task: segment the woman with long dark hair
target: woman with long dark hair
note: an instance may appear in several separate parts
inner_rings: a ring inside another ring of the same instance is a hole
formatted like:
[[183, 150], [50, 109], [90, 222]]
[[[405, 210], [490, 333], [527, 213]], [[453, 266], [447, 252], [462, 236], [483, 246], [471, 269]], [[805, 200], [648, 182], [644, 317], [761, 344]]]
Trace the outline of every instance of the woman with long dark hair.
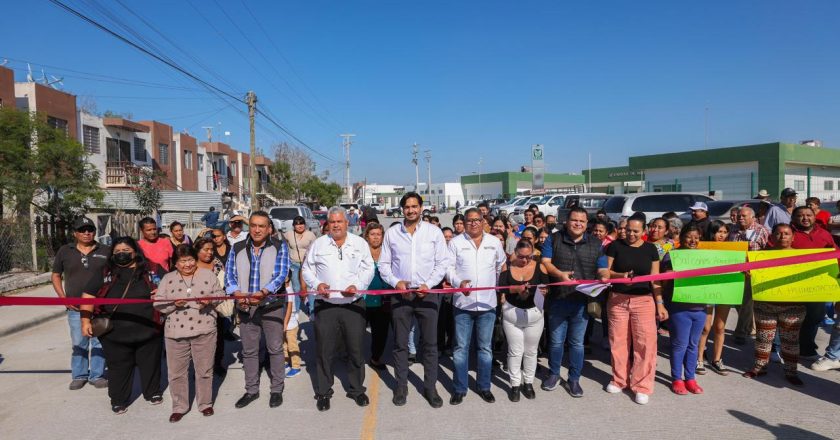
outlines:
[[[148, 303], [108, 305], [98, 307], [98, 312], [110, 316], [111, 330], [98, 336], [102, 344], [108, 368], [109, 383], [108, 390], [113, 413], [124, 414], [130, 401], [135, 367], [139, 370], [141, 386], [144, 398], [152, 405], [161, 404], [163, 399], [160, 387], [162, 344], [159, 317], [152, 304]], [[108, 267], [102, 277], [95, 277], [83, 290], [82, 298], [142, 299], [151, 300], [157, 288], [154, 280], [163, 274], [153, 271], [132, 237], [119, 237], [114, 242], [112, 255]], [[94, 315], [94, 305], [81, 305], [82, 334], [93, 337], [93, 326], [91, 320]]]
[[[709, 334], [714, 330], [712, 359], [711, 362], [716, 373], [727, 376], [728, 372], [723, 366], [722, 359], [726, 323], [731, 306], [723, 304], [712, 305], [707, 306], [707, 311], [706, 322], [700, 338], [696, 373], [701, 375], [706, 373], [705, 362], [705, 349]], [[727, 241], [731, 230], [731, 225], [719, 220], [714, 220], [708, 225], [705, 241], [722, 242]]]

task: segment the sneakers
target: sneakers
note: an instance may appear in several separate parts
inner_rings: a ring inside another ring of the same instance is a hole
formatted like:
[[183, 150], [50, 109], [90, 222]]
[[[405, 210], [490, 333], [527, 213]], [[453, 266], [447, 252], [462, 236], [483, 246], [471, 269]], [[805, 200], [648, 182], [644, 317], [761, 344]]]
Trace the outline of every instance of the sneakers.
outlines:
[[572, 397], [579, 398], [583, 396], [583, 391], [578, 381], [571, 381], [571, 380], [566, 382], [568, 392]]
[[100, 378], [90, 381], [90, 382], [94, 387], [98, 389], [107, 388], [108, 386], [108, 380], [104, 378]]
[[163, 402], [163, 398], [162, 394], [158, 393], [156, 393], [149, 399], [146, 401], [151, 405], [158, 405], [162, 403]]
[[830, 317], [827, 316], [823, 319], [822, 324], [824, 326], [831, 326], [835, 324], [835, 320]]
[[69, 385], [69, 390], [78, 390], [84, 387], [87, 383], [87, 379], [73, 379]]
[[127, 407], [123, 405], [112, 405], [112, 412], [117, 415], [119, 415], [123, 414], [127, 412]]
[[611, 394], [615, 394], [620, 393], [622, 392], [622, 388], [618, 387], [618, 386], [611, 382], [606, 386], [605, 391]]
[[702, 360], [697, 362], [696, 370], [696, 374], [703, 375], [705, 375], [707, 371], [706, 370], [705, 364]]
[[684, 395], [688, 394], [685, 383], [683, 380], [674, 380], [671, 387], [672, 392], [678, 395]]
[[286, 372], [285, 377], [288, 378], [292, 378], [300, 374], [301, 373], [301, 369], [291, 368]]
[[556, 389], [560, 379], [559, 375], [550, 374], [542, 383], [541, 389], [548, 391], [552, 391]]
[[727, 369], [722, 361], [722, 359], [715, 361], [711, 363], [710, 368], [716, 373], [720, 375], [725, 376], [729, 374], [729, 370]]
[[685, 387], [690, 393], [695, 394], [703, 394], [704, 390], [697, 384], [696, 380], [692, 379], [690, 380], [685, 381]]
[[636, 393], [635, 398], [635, 402], [640, 405], [645, 405], [649, 403], [649, 395], [642, 393]]
[[832, 369], [836, 369], [840, 368], [840, 359], [831, 359], [823, 356], [813, 363], [810, 368], [815, 371], [827, 371]]
[[780, 352], [774, 351], [772, 351], [770, 355], [770, 361], [774, 363], [783, 364], [784, 362], [782, 358], [779, 353]]

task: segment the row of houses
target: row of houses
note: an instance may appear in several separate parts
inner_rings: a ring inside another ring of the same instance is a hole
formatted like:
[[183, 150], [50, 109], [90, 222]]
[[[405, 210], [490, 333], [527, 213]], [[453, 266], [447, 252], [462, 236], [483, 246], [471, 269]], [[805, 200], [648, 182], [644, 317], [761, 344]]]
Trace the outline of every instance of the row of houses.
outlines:
[[89, 160], [100, 172], [100, 184], [106, 193], [106, 202], [122, 204], [116, 208], [130, 210], [135, 207], [130, 189], [138, 184], [142, 170], [156, 170], [162, 176], [160, 182], [164, 205], [161, 211], [168, 212], [172, 218], [194, 210], [206, 210], [209, 206], [231, 209], [245, 209], [253, 196], [266, 197], [264, 190], [269, 181], [268, 168], [272, 162], [262, 154], [254, 159], [254, 171], [257, 175], [257, 188], [251, 188], [250, 155], [221, 142], [201, 142], [187, 132], [177, 132], [167, 123], [154, 120], [133, 121], [122, 117], [104, 117], [78, 109], [76, 96], [36, 82], [14, 82], [14, 71], [0, 66], [0, 105], [43, 114], [51, 126], [61, 129], [84, 145], [89, 155]]

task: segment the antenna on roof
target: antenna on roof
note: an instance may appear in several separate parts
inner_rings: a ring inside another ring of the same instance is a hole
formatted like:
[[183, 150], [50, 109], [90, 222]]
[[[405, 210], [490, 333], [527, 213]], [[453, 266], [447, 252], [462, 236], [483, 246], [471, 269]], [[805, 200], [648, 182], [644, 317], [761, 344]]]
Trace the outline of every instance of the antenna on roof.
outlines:
[[34, 78], [33, 78], [31, 65], [28, 62], [27, 65], [27, 74], [26, 78], [27, 82], [34, 82]]

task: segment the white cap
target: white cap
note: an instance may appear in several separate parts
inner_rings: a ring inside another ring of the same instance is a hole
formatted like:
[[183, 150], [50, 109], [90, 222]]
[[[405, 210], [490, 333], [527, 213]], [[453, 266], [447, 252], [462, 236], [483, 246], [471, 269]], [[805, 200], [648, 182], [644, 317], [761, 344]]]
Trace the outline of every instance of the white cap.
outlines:
[[696, 202], [688, 209], [693, 211], [696, 210], [702, 210], [708, 212], [708, 206], [703, 202]]

